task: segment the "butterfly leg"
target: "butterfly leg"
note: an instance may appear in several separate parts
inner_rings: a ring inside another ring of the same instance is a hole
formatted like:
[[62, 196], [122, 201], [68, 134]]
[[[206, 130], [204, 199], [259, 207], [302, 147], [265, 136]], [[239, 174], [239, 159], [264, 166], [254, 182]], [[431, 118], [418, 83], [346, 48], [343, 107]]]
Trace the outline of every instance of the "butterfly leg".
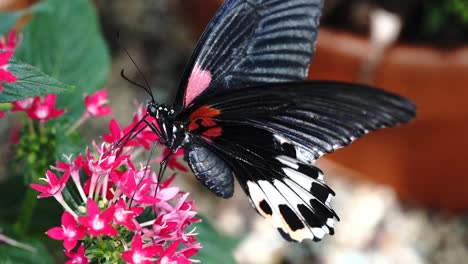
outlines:
[[[143, 176], [138, 183], [136, 189], [138, 189], [143, 181], [146, 177], [147, 176], [148, 170], [150, 170], [150, 166], [149, 164], [152, 158], [158, 142], [160, 141], [154, 141], [151, 147], [150, 153], [147, 160], [144, 168], [145, 168], [144, 174]], [[134, 198], [135, 192], [131, 198], [130, 200], [129, 207], [131, 207], [132, 202]], [[156, 197], [156, 192], [155, 195]]]

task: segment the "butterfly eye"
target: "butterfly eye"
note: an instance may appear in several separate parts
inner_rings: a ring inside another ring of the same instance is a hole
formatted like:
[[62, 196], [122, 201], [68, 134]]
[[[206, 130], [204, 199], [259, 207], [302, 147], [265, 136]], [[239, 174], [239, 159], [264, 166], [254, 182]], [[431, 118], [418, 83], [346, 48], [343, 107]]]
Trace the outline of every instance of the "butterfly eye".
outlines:
[[151, 104], [148, 104], [147, 111], [148, 114], [153, 117], [156, 117], [158, 111], [156, 105], [153, 104], [153, 103], [149, 103]]

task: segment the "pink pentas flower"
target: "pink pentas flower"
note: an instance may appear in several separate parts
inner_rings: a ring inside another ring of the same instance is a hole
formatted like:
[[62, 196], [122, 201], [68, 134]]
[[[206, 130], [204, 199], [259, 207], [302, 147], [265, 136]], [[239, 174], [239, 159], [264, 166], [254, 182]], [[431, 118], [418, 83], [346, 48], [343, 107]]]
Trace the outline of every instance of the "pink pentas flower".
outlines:
[[[125, 135], [125, 131], [122, 131], [119, 124], [118, 123], [114, 118], [112, 118], [109, 124], [109, 129], [110, 133], [102, 135], [103, 140], [108, 143], [111, 144], [124, 143], [126, 142], [119, 142], [122, 141], [126, 141], [126, 139], [121, 138]], [[125, 146], [129, 147], [132, 146], [136, 146], [139, 144], [133, 138], [132, 140], [128, 140], [125, 145]], [[123, 146], [118, 146], [121, 147], [125, 147]]]
[[[109, 129], [110, 133], [102, 136], [105, 142], [114, 145], [115, 148], [118, 148], [140, 146], [144, 147], [146, 149], [150, 149], [152, 143], [158, 139], [157, 135], [152, 131], [151, 131], [146, 123], [140, 120], [137, 120], [134, 118], [132, 123], [126, 127], [122, 130], [119, 124], [115, 119], [111, 119], [109, 125]], [[149, 117], [146, 117], [147, 120]]]
[[61, 222], [61, 227], [54, 227], [50, 229], [46, 232], [48, 236], [55, 240], [63, 240], [64, 248], [68, 251], [72, 250], [77, 244], [78, 240], [83, 239], [86, 235], [86, 230], [83, 226], [77, 225], [77, 222], [73, 216], [68, 211], [64, 211], [62, 215]]
[[184, 255], [176, 252], [177, 249], [180, 243], [180, 240], [177, 240], [173, 242], [163, 251], [163, 254], [159, 256], [159, 262], [157, 263], [164, 264], [189, 264], [192, 262]]
[[111, 224], [115, 209], [115, 206], [112, 205], [103, 212], [101, 212], [98, 206], [94, 200], [88, 198], [87, 207], [87, 216], [80, 216], [78, 219], [80, 224], [88, 228], [89, 234], [96, 237], [100, 235], [115, 236], [118, 234], [117, 230]]
[[131, 264], [150, 264], [154, 263], [156, 255], [160, 255], [163, 251], [162, 247], [153, 245], [143, 247], [143, 243], [142, 239], [140, 235], [135, 235], [131, 245], [131, 249], [123, 252], [122, 255], [122, 259]]
[[137, 183], [135, 179], [135, 171], [129, 170], [122, 175], [122, 181], [126, 182], [126, 184], [122, 190], [122, 191], [126, 196], [131, 198], [132, 201], [143, 204], [155, 204], [161, 200], [157, 199], [151, 191], [152, 179], [148, 177], [144, 179], [142, 179]]
[[1, 111], [0, 112], [0, 118], [3, 118], [5, 115], [5, 113]]
[[26, 112], [31, 119], [36, 120], [43, 122], [60, 116], [64, 113], [63, 109], [55, 109], [56, 99], [56, 94], [50, 94], [45, 96], [43, 100], [39, 97], [34, 98], [33, 104], [31, 108]]
[[170, 211], [163, 213], [159, 214], [153, 225], [152, 230], [147, 230], [147, 234], [153, 236], [157, 235], [162, 241], [180, 239], [187, 243], [192, 243], [195, 241], [192, 233], [186, 233], [185, 228], [192, 223], [198, 222], [200, 219], [195, 218], [196, 212], [192, 211], [193, 203], [185, 201], [188, 195], [184, 194], [179, 200], [175, 207]]
[[129, 230], [134, 231], [136, 230], [138, 225], [138, 221], [134, 218], [136, 217], [142, 213], [144, 209], [141, 207], [135, 207], [127, 208], [127, 206], [124, 200], [125, 199], [119, 199], [118, 203], [116, 204], [114, 213], [113, 218], [115, 222], [116, 223], [127, 227]]
[[44, 185], [38, 184], [34, 184], [34, 183], [30, 185], [32, 188], [40, 192], [40, 193], [37, 198], [43, 198], [57, 195], [61, 193], [70, 176], [69, 172], [64, 173], [60, 179], [51, 171], [49, 169], [46, 173], [46, 178], [42, 178], [39, 180], [43, 180], [48, 184]]
[[101, 146], [95, 146], [95, 150], [98, 152], [98, 156], [97, 160], [88, 148], [87, 153], [87, 160], [83, 162], [85, 162], [84, 166], [86, 166], [92, 174], [106, 174], [124, 164], [127, 163], [130, 157], [129, 155], [122, 155], [118, 156], [111, 152], [108, 152], [104, 145]]
[[6, 51], [0, 53], [0, 92], [2, 92], [3, 88], [2, 82], [10, 83], [15, 82], [17, 81], [17, 77], [9, 71], [8, 70], [8, 63], [11, 58], [13, 55], [13, 51]]
[[65, 172], [69, 172], [80, 194], [82, 199], [86, 201], [86, 196], [82, 187], [80, 183], [80, 176], [79, 172], [82, 167], [84, 162], [83, 161], [84, 159], [82, 154], [79, 154], [76, 159], [72, 162], [72, 156], [65, 156], [68, 162], [68, 163], [60, 161], [57, 161], [55, 167], [51, 167], [59, 171]]
[[21, 41], [21, 36], [17, 34], [16, 30], [11, 30], [8, 34], [6, 38], [6, 40], [4, 36], [0, 36], [0, 50], [7, 51], [12, 51], [16, 49], [19, 45]]
[[69, 260], [64, 263], [66, 264], [88, 264], [89, 262], [88, 258], [85, 255], [85, 248], [83, 244], [81, 244], [78, 249], [77, 252], [65, 251], [65, 255], [70, 258]]
[[87, 95], [85, 96], [84, 101], [86, 109], [86, 113], [87, 113], [91, 116], [104, 116], [109, 114], [113, 111], [110, 107], [104, 106], [108, 103], [107, 96], [107, 90], [103, 89], [102, 89], [91, 95]]
[[13, 102], [12, 103], [13, 107], [11, 111], [27, 111], [31, 109], [33, 105], [34, 99], [35, 101], [34, 97], [29, 97], [31, 98], [27, 98]]
[[[123, 130], [123, 134], [126, 134], [132, 131], [137, 132], [136, 136], [134, 136], [134, 140], [141, 146], [149, 150], [151, 147], [152, 143], [156, 141], [158, 137], [149, 127], [146, 123], [141, 120], [138, 120], [134, 119], [132, 123]], [[144, 117], [142, 117], [150, 123], [149, 119], [153, 119], [152, 117], [148, 116]], [[155, 124], [157, 123], [152, 123]]]

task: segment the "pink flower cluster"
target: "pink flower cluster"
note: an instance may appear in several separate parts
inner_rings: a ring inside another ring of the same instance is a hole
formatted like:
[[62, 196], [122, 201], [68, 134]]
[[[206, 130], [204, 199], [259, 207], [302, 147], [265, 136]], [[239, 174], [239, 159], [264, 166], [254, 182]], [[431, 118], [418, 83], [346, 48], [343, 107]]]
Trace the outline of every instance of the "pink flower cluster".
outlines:
[[15, 82], [17, 81], [17, 77], [10, 72], [8, 70], [8, 63], [11, 58], [13, 55], [13, 51], [5, 51], [0, 53], [0, 92], [4, 91], [3, 90], [3, 87], [2, 82], [6, 82], [8, 83]]
[[[17, 36], [16, 31], [12, 30], [8, 35], [6, 39], [2, 36], [0, 36], [0, 94], [3, 90], [3, 86], [2, 83], [11, 83], [17, 81], [17, 77], [8, 70], [9, 65], [8, 63], [13, 55], [14, 51], [20, 43], [20, 38]], [[4, 113], [0, 111], [0, 118], [4, 117]]]
[[[46, 232], [53, 239], [62, 240], [66, 254], [70, 259], [68, 263], [85, 263], [106, 254], [120, 257], [109, 262], [118, 262], [123, 260], [129, 263], [164, 263], [187, 264], [193, 262], [190, 258], [202, 247], [197, 243], [195, 229], [187, 230], [192, 223], [198, 222], [193, 201], [187, 201], [188, 194], [180, 191], [178, 187], [171, 186], [177, 171], [186, 170], [178, 161], [183, 152], [179, 152], [171, 156], [169, 163], [174, 174], [163, 182], [158, 182], [158, 175], [147, 167], [137, 168], [133, 161], [137, 149], [146, 149], [157, 139], [153, 133], [144, 129], [134, 138], [122, 142], [122, 137], [131, 130], [136, 131], [142, 123], [138, 119], [141, 113], [135, 115], [134, 122], [122, 130], [115, 120], [110, 121], [110, 133], [102, 137], [107, 142], [100, 145], [94, 144], [94, 155], [90, 149], [85, 155], [79, 155], [74, 159], [68, 156], [66, 162], [59, 162], [46, 173], [45, 184], [31, 184], [31, 187], [40, 192], [38, 198], [53, 197], [65, 208], [60, 227], [52, 228]], [[70, 201], [71, 190], [78, 194]], [[103, 240], [107, 246], [103, 247]], [[79, 241], [83, 242], [77, 247]]]

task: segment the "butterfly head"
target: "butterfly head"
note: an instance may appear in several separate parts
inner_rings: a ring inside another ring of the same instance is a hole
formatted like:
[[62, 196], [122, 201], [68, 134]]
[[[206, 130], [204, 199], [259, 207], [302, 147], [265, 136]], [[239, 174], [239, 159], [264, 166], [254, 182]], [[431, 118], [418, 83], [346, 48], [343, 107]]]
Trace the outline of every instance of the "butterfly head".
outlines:
[[151, 116], [159, 120], [163, 119], [162, 120], [170, 118], [174, 116], [175, 111], [170, 107], [164, 104], [158, 104], [158, 103], [154, 101], [150, 101], [147, 106], [147, 113]]

